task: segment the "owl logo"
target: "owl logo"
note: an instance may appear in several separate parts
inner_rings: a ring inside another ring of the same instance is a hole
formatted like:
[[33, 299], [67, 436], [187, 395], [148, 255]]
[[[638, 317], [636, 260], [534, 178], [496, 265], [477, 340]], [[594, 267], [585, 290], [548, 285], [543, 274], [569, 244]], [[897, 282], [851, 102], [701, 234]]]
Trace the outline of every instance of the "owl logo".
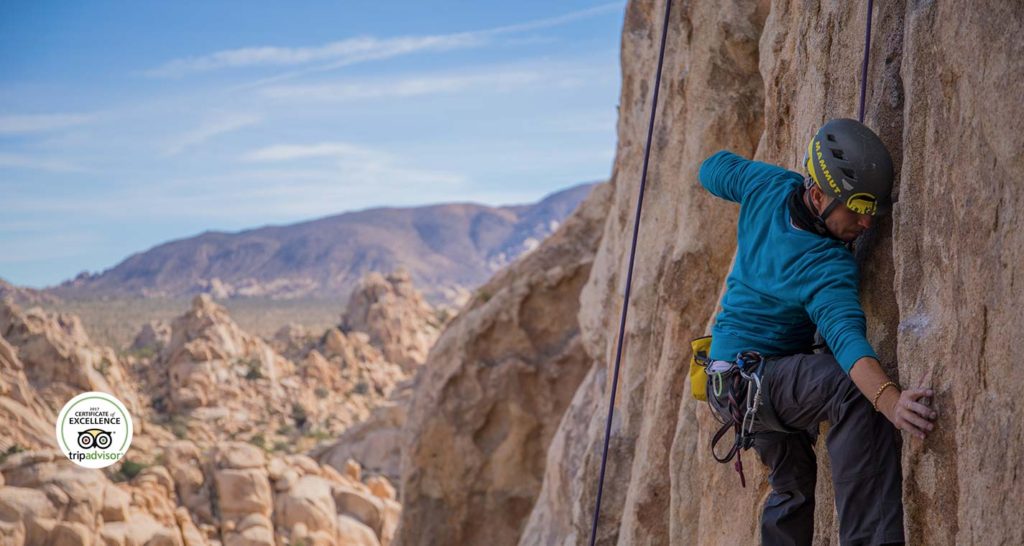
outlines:
[[77, 445], [83, 449], [97, 448], [102, 449], [108, 448], [112, 443], [112, 432], [105, 431], [100, 429], [93, 428], [78, 432]]

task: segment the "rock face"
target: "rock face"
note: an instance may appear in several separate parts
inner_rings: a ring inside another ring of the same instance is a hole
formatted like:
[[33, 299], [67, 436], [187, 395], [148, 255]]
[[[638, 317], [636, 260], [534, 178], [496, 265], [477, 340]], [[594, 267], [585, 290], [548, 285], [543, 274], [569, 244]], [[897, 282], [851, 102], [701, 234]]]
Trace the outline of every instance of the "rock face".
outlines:
[[[889, 370], [905, 385], [927, 384], [936, 390], [937, 429], [925, 442], [904, 438], [903, 464], [907, 541], [915, 544], [1022, 543], [1024, 532], [1012, 516], [1024, 510], [1020, 489], [1022, 410], [1009, 402], [1024, 381], [1013, 355], [1024, 312], [1024, 292], [1016, 283], [1024, 268], [1021, 210], [1024, 206], [1024, 135], [1024, 42], [1017, 31], [1024, 22], [1024, 7], [1017, 2], [876, 3], [865, 119], [890, 147], [897, 167], [898, 201], [893, 214], [858, 243], [856, 253], [862, 266], [862, 302], [869, 319], [868, 335]], [[767, 488], [764, 469], [746, 452], [749, 488], [740, 490], [733, 470], [713, 462], [706, 449], [713, 422], [705, 407], [692, 401], [685, 378], [689, 339], [705, 333], [734, 249], [736, 206], [713, 198], [698, 186], [699, 162], [720, 147], [796, 170], [809, 136], [829, 117], [856, 117], [864, 17], [862, 3], [831, 3], [815, 6], [776, 0], [769, 2], [691, 2], [674, 5], [633, 286], [599, 532], [599, 544], [747, 544], [759, 542], [758, 517]], [[637, 0], [628, 4], [623, 32], [623, 77], [618, 152], [611, 184], [611, 202], [589, 277], [580, 295], [579, 326], [586, 355], [595, 362], [566, 411], [548, 449], [543, 486], [527, 520], [509, 521], [510, 510], [493, 510], [484, 522], [464, 517], [504, 490], [466, 477], [464, 470], [510, 463], [500, 452], [478, 461], [472, 449], [455, 449], [477, 428], [476, 422], [435, 410], [485, 396], [495, 405], [519, 390], [513, 379], [487, 391], [456, 382], [445, 394], [424, 371], [417, 397], [435, 396], [413, 431], [442, 438], [433, 452], [414, 442], [407, 456], [401, 541], [451, 543], [483, 536], [486, 543], [585, 545], [589, 537], [618, 321], [664, 2]], [[827, 453], [820, 448], [815, 544], [837, 544]], [[449, 358], [452, 378], [475, 373], [480, 364]], [[485, 329], [461, 345], [497, 341]], [[441, 337], [436, 355], [458, 325]]]
[[403, 269], [386, 276], [376, 273], [372, 273], [363, 278], [349, 299], [345, 313], [342, 318], [341, 329], [346, 332], [359, 331], [367, 333], [373, 346], [380, 347], [387, 361], [398, 364], [408, 371], [425, 361], [428, 352], [435, 342], [441, 325], [433, 310], [414, 287], [409, 273]]
[[400, 544], [513, 544], [536, 497], [543, 475], [545, 453], [564, 410], [591, 363], [583, 351], [576, 319], [579, 293], [590, 271], [600, 225], [608, 206], [609, 188], [600, 185], [554, 235], [535, 251], [484, 285], [444, 332], [418, 376], [406, 424], [407, 443], [403, 451], [402, 502], [414, 507], [413, 512], [404, 512], [397, 539]]

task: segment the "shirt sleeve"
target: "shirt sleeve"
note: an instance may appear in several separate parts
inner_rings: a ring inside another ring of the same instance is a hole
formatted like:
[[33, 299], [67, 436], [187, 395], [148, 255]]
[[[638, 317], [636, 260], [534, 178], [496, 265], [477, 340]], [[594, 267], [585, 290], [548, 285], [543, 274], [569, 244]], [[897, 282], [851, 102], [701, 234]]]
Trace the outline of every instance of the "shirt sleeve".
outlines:
[[866, 356], [878, 359], [876, 354], [866, 337], [866, 320], [858, 298], [856, 265], [850, 255], [847, 273], [839, 268], [826, 267], [816, 283], [811, 284], [806, 302], [806, 309], [811, 319], [816, 325], [842, 368], [848, 373], [858, 359]]
[[739, 203], [743, 203], [756, 187], [781, 174], [790, 172], [777, 166], [757, 161], [749, 160], [726, 150], [722, 150], [705, 159], [699, 170], [699, 178], [703, 186], [711, 193], [720, 198]]

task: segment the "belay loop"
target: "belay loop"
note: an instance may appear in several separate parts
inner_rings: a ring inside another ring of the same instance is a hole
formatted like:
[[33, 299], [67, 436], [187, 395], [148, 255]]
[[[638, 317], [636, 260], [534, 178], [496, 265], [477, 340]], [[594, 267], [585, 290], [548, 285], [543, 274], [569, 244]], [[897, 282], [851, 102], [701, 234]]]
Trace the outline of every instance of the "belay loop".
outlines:
[[645, 188], [658, 101], [662, 69], [666, 46], [666, 41], [672, 0], [665, 0], [665, 8], [659, 54], [653, 91], [651, 112], [644, 152], [640, 185], [636, 208], [628, 268], [617, 343], [616, 357], [614, 365], [611, 390], [606, 422], [601, 464], [591, 532], [590, 546], [594, 546], [596, 542], [598, 524], [609, 446], [613, 414], [620, 368], [623, 341], [634, 266], [642, 206]]

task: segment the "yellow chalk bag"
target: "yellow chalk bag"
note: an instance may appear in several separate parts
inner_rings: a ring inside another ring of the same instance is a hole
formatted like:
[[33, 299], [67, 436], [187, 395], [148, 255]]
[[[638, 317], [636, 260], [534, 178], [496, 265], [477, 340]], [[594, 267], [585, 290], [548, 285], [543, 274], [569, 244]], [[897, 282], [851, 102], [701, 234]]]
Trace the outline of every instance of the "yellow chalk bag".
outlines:
[[707, 400], [707, 392], [708, 376], [706, 371], [706, 367], [710, 361], [709, 354], [712, 339], [710, 335], [691, 340], [691, 347], [692, 351], [689, 372], [689, 376], [692, 396], [697, 400], [702, 402]]

